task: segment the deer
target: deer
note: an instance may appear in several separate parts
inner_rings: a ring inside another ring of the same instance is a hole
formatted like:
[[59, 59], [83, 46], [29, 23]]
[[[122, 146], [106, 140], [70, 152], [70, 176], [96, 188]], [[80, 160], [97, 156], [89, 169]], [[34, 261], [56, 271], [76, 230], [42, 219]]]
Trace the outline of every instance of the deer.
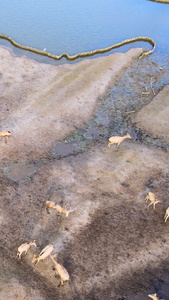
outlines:
[[166, 210], [164, 218], [164, 222], [166, 222], [169, 217], [169, 206]]
[[56, 254], [54, 255], [50, 255], [50, 257], [54, 265], [54, 269], [56, 273], [55, 276], [56, 278], [58, 274], [60, 277], [60, 282], [59, 286], [62, 285], [62, 286], [65, 284], [63, 283], [69, 280], [69, 275], [67, 271], [63, 266], [64, 265], [59, 264], [55, 259], [54, 256], [55, 258]]
[[116, 146], [118, 147], [122, 141], [128, 138], [129, 139], [131, 139], [131, 136], [128, 134], [121, 137], [119, 136], [114, 136], [109, 138], [109, 142], [107, 147], [110, 148], [110, 145], [113, 144], [118, 144]]
[[20, 246], [19, 245], [17, 256], [20, 260], [21, 258], [22, 254], [24, 251], [26, 256], [27, 252], [32, 245], [34, 245], [36, 248], [36, 245], [35, 240], [30, 242], [25, 243]]
[[10, 139], [11, 133], [10, 131], [0, 131], [0, 137], [6, 137], [6, 139], [5, 143], [8, 143], [6, 142]]
[[[159, 300], [159, 298], [158, 298], [156, 293], [154, 294], [150, 294], [147, 296], [154, 300]], [[163, 300], [162, 298], [161, 300]]]
[[56, 211], [58, 215], [65, 214], [67, 218], [69, 214], [69, 213], [74, 211], [75, 209], [73, 210], [69, 209], [71, 210], [67, 210], [63, 208], [58, 204], [56, 204], [52, 201], [46, 201], [46, 210], [49, 214], [49, 209], [52, 209]]
[[158, 200], [154, 194], [155, 193], [149, 192], [146, 197], [145, 199], [146, 203], [149, 199], [150, 201], [150, 202], [148, 206], [149, 208], [152, 204], [154, 209], [155, 209], [155, 205], [160, 202], [162, 202]]
[[39, 262], [39, 261], [43, 260], [43, 261], [50, 255], [53, 250], [53, 245], [50, 244], [48, 245], [41, 251], [39, 255], [34, 255], [32, 261], [32, 263], [36, 262], [35, 263], [36, 266]]

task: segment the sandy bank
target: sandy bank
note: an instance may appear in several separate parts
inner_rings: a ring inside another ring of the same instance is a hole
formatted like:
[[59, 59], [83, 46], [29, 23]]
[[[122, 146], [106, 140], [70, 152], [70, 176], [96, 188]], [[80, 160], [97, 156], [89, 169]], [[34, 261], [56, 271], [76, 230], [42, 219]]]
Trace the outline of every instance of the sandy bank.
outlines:
[[1, 157], [6, 157], [11, 155], [13, 159], [20, 159], [25, 160], [30, 156], [35, 159], [47, 152], [57, 141], [63, 138], [76, 128], [80, 126], [92, 116], [97, 106], [97, 101], [99, 97], [105, 93], [107, 89], [113, 82], [124, 68], [130, 63], [132, 59], [139, 56], [143, 49], [132, 49], [126, 53], [118, 53], [89, 60], [87, 59], [73, 65], [67, 64], [59, 66], [53, 66], [45, 64], [39, 64], [25, 57], [15, 57], [6, 49], [0, 48], [1, 67], [0, 68], [0, 93], [1, 109], [0, 116], [1, 124], [0, 128], [3, 130], [9, 129], [12, 133], [12, 142], [10, 148], [4, 144], [1, 148]]
[[149, 135], [155, 137], [153, 138], [158, 138], [162, 141], [166, 143], [169, 143], [169, 134], [168, 136], [169, 128], [169, 121], [168, 123], [169, 117], [169, 87], [168, 85], [164, 87], [162, 91], [158, 93], [150, 103], [142, 108], [134, 117], [132, 120], [136, 125], [139, 128], [145, 132]]

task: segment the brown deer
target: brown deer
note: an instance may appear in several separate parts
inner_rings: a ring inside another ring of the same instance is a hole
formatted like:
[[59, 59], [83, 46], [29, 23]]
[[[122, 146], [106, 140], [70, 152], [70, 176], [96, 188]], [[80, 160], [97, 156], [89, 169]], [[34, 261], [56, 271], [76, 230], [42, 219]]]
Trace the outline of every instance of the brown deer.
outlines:
[[49, 209], [51, 209], [55, 210], [58, 214], [58, 215], [65, 214], [66, 216], [67, 218], [69, 214], [69, 213], [74, 211], [75, 209], [73, 210], [69, 209], [71, 210], [67, 210], [63, 208], [58, 204], [56, 204], [52, 201], [46, 201], [46, 209], [49, 214]]

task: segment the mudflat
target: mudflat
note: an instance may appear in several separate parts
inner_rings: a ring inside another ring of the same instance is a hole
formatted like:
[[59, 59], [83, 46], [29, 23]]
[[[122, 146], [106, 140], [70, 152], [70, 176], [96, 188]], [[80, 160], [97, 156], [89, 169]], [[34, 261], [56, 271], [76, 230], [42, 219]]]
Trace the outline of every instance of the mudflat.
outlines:
[[[125, 53], [118, 53], [96, 58], [83, 60], [77, 63], [55, 66], [38, 63], [25, 57], [14, 57], [8, 49], [0, 48], [1, 65], [0, 70], [0, 130], [10, 130], [12, 134], [7, 144], [2, 137], [0, 141], [0, 186], [1, 190], [0, 223], [1, 228], [0, 275], [0, 298], [9, 300], [22, 299], [38, 300], [45, 299], [116, 300], [125, 299], [130, 300], [147, 299], [147, 295], [155, 293], [167, 300], [169, 287], [168, 266], [169, 221], [164, 222], [165, 211], [169, 204], [168, 135], [169, 123], [167, 119], [168, 105], [168, 89], [169, 73], [167, 67], [162, 68], [151, 58], [137, 59], [143, 49], [132, 49]], [[60, 280], [52, 269], [53, 264], [49, 257], [35, 266], [32, 263], [33, 254], [38, 254], [47, 244], [53, 244], [56, 260], [66, 268], [71, 278], [63, 287], [58, 287]], [[45, 205], [46, 201], [52, 201], [67, 209], [73, 209], [67, 218], [65, 215], [58, 216], [56, 211], [50, 210], [50, 214], [46, 213]], [[131, 134], [131, 139], [124, 140], [119, 147], [112, 145], [107, 149], [109, 136]], [[36, 240], [37, 247], [31, 247], [20, 261], [16, 256], [18, 247], [22, 244]], [[153, 192], [160, 201], [154, 209], [144, 200], [149, 192]]]

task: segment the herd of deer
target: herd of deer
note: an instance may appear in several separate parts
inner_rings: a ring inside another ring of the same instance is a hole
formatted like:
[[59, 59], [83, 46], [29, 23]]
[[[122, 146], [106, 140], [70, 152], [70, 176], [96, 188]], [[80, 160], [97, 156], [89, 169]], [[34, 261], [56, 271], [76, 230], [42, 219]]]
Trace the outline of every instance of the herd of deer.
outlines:
[[[51, 254], [53, 250], [53, 245], [49, 244], [38, 254], [40, 255], [34, 255], [32, 260], [32, 264], [33, 263], [37, 264], [40, 260], [45, 260], [48, 256], [52, 260], [56, 274], [60, 276], [60, 283], [62, 286], [65, 282], [69, 280], [69, 275], [67, 271], [63, 266], [63, 265], [59, 264], [55, 259], [56, 253], [55, 255], [51, 255]], [[73, 210], [67, 210], [63, 208], [58, 204], [53, 203], [55, 202], [50, 201], [46, 201], [46, 209], [49, 214], [49, 209], [52, 209], [56, 211], [58, 215], [64, 214], [67, 218], [69, 214]], [[119, 147], [120, 143], [126, 139], [131, 139], [131, 137], [128, 133], [127, 135], [121, 136], [114, 136], [109, 138], [108, 146], [106, 147], [110, 148], [110, 145], [115, 144]], [[35, 239], [34, 241], [22, 244], [18, 249], [18, 251], [17, 255], [20, 260], [23, 253], [27, 254], [27, 252], [32, 245], [36, 246]], [[150, 201], [148, 207], [152, 205], [155, 210], [155, 205], [160, 202], [152, 192], [149, 192], [146, 197], [144, 201]], [[1, 131], [0, 133], [0, 137], [6, 137], [6, 144], [9, 139], [11, 135], [11, 131]], [[164, 218], [164, 222], [166, 222], [169, 217], [169, 206], [166, 210]], [[154, 300], [159, 300], [156, 294], [151, 294], [153, 295], [147, 295]]]
[[[58, 263], [55, 259], [56, 253], [55, 255], [51, 255], [51, 254], [53, 250], [53, 245], [49, 244], [38, 254], [40, 255], [34, 255], [32, 261], [32, 263], [38, 264], [40, 260], [44, 261], [49, 256], [52, 261], [54, 265], [53, 271], [54, 269], [56, 273], [55, 277], [56, 276], [59, 275], [60, 279], [60, 284], [58, 285], [63, 285], [64, 283], [65, 282], [69, 280], [69, 275], [67, 271], [64, 267], [64, 266]], [[52, 201], [46, 201], [46, 209], [47, 213], [49, 213], [49, 209], [52, 209], [56, 211], [58, 215], [65, 214], [66, 217], [68, 217], [69, 213], [75, 211], [73, 210], [67, 210], [63, 208], [58, 204], [56, 204]], [[23, 253], [27, 254], [27, 252], [31, 246], [36, 246], [35, 240], [30, 242], [25, 243], [18, 247], [17, 258], [21, 259]], [[0, 131], [0, 137], [5, 137], [6, 139], [6, 144], [9, 139], [10, 139], [11, 133], [10, 131]]]
[[[113, 144], [117, 144], [118, 147], [120, 143], [124, 140], [128, 138], [129, 139], [131, 139], [131, 137], [128, 133], [127, 135], [121, 137], [119, 136], [114, 136], [109, 138], [109, 142], [107, 147], [110, 148], [110, 145]], [[153, 205], [154, 210], [155, 209], [155, 205], [160, 202], [152, 192], [149, 192], [146, 197], [145, 199], [146, 203], [149, 199], [150, 202], [148, 206], [148, 207], [152, 205]], [[164, 218], [165, 223], [169, 217], [169, 206], [166, 210]]]
[[[64, 267], [64, 266], [58, 263], [55, 259], [56, 254], [52, 255], [51, 254], [53, 250], [53, 245], [49, 244], [44, 248], [42, 250], [39, 254], [40, 255], [34, 255], [32, 261], [36, 266], [41, 260], [44, 261], [48, 256], [51, 259], [54, 265], [53, 270], [55, 270], [55, 276], [59, 275], [60, 279], [60, 284], [58, 285], [63, 285], [65, 282], [69, 280], [69, 275], [67, 271]], [[75, 211], [73, 210], [67, 210], [61, 207], [60, 205], [56, 204], [52, 201], [46, 201], [46, 210], [49, 214], [49, 209], [52, 209], [56, 211], [58, 215], [65, 214], [66, 217], [68, 217], [69, 213]], [[26, 256], [27, 252], [31, 246], [37, 246], [34, 239], [34, 241], [29, 242], [25, 243], [20, 246], [19, 245], [17, 256], [20, 260], [21, 259], [23, 252]]]
[[[124, 140], [128, 138], [131, 139], [131, 137], [128, 133], [127, 135], [121, 137], [117, 136], [114, 136], [109, 138], [109, 142], [107, 147], [110, 148], [110, 145], [113, 144], [117, 144], [118, 147], [120, 143]], [[162, 202], [158, 200], [154, 194], [155, 193], [149, 192], [146, 197], [145, 200], [146, 202], [149, 201], [151, 202], [149, 203], [148, 207], [152, 205], [153, 205], [154, 210], [155, 209], [155, 205], [160, 202]], [[164, 218], [164, 222], [166, 222], [169, 217], [169, 206], [166, 210]], [[151, 294], [147, 295], [152, 299], [155, 300], [159, 300], [159, 297], [158, 299], [156, 292], [155, 294]]]

